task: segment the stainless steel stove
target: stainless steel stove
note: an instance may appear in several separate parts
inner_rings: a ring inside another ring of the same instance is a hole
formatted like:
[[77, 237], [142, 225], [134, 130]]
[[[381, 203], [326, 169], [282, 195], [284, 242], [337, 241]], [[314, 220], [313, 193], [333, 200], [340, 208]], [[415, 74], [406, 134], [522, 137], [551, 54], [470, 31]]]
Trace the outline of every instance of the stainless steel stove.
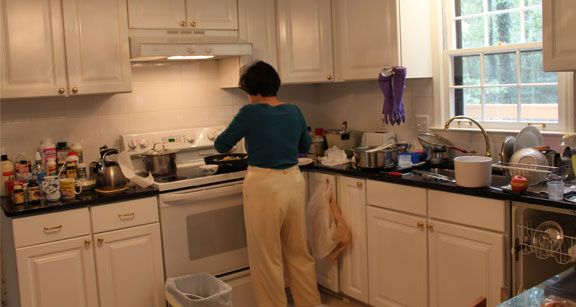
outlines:
[[[144, 168], [143, 160], [138, 155], [150, 150], [155, 143], [161, 143], [168, 149], [180, 150], [177, 154], [177, 174], [173, 177], [169, 177], [155, 178], [154, 186], [162, 192], [179, 189], [202, 186], [230, 181], [243, 179], [245, 175], [245, 171], [205, 176], [204, 177], [198, 166], [204, 165], [204, 157], [209, 155], [218, 154], [214, 147], [214, 138], [226, 127], [222, 126], [193, 128], [156, 132], [121, 135], [121, 149], [128, 151], [132, 157], [132, 161], [136, 169], [143, 172]], [[235, 148], [236, 152], [241, 152], [242, 143]]]

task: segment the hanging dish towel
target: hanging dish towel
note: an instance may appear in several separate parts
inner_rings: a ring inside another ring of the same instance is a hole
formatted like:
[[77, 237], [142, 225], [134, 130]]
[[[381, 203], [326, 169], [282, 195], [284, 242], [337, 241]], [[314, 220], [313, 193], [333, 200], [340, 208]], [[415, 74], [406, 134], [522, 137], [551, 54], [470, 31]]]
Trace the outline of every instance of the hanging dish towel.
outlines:
[[405, 122], [405, 114], [403, 100], [403, 93], [405, 86], [406, 72], [406, 68], [397, 66], [391, 68], [387, 67], [381, 70], [378, 78], [378, 82], [384, 96], [383, 112], [383, 119], [385, 124], [398, 125]]

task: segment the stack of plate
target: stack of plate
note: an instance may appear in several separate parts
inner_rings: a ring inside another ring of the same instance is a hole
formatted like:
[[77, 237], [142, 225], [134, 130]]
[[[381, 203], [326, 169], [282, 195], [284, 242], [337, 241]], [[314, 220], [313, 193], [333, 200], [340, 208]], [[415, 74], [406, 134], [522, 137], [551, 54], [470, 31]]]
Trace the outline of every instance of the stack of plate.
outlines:
[[519, 175], [527, 178], [530, 186], [543, 181], [546, 177], [547, 173], [548, 161], [545, 155], [533, 147], [543, 146], [544, 142], [543, 138], [539, 130], [532, 126], [527, 126], [521, 130], [515, 138], [514, 151], [509, 161], [511, 168], [509, 172], [511, 176]]

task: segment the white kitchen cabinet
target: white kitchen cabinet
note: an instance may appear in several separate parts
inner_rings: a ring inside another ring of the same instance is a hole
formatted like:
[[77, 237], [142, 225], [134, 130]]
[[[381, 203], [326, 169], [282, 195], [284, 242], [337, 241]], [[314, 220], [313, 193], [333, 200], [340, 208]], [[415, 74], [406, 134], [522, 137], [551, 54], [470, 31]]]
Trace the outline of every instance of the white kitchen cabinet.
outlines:
[[[317, 283], [335, 292], [339, 292], [339, 283], [338, 262], [327, 259], [323, 260], [316, 260]], [[314, 172], [310, 172], [308, 177], [309, 193], [309, 199], [313, 196], [315, 191], [319, 188], [323, 187], [329, 181], [332, 187], [332, 192], [335, 197], [337, 197], [336, 190], [336, 177], [333, 175], [325, 174]]]
[[237, 0], [169, 0], [165, 1], [147, 0], [128, 0], [129, 24], [130, 28], [154, 29], [186, 29], [219, 30], [238, 30]]
[[341, 257], [341, 264], [339, 270], [339, 288], [341, 292], [347, 295], [363, 302], [368, 302], [368, 264], [367, 241], [365, 180], [362, 179], [340, 176], [337, 179], [337, 195], [338, 203], [345, 221], [347, 222], [351, 232], [351, 242]]
[[158, 222], [152, 224], [96, 234], [94, 234], [96, 263], [101, 306], [153, 306], [157, 307], [165, 306], [164, 295], [164, 279], [160, 230]]
[[[395, 0], [336, 0], [333, 1], [334, 21], [332, 25], [334, 33], [334, 48], [336, 75], [336, 80], [340, 81], [353, 80], [375, 80], [380, 72], [384, 66], [393, 66], [398, 64], [398, 52], [396, 22], [396, 5]], [[421, 52], [420, 49], [414, 52]]]
[[543, 0], [543, 66], [545, 71], [576, 71], [576, 38], [573, 34], [573, 31], [576, 27], [576, 2], [572, 0]]
[[481, 297], [487, 297], [487, 306], [496, 306], [500, 301], [500, 292], [504, 282], [504, 239], [503, 234], [459, 225], [431, 220], [429, 228], [429, 261], [430, 283], [430, 306], [470, 306]]
[[55, 307], [98, 306], [98, 300], [94, 262], [93, 246], [91, 236], [80, 237], [20, 248], [16, 249], [17, 264], [20, 292], [20, 303], [22, 307], [34, 306]]
[[83, 0], [2, 0], [2, 34], [1, 44], [2, 54], [1, 69], [2, 81], [0, 90], [3, 98], [9, 98], [76, 95], [102, 93], [126, 92], [131, 90], [129, 52], [127, 30], [126, 3], [121, 0], [88, 1]]
[[428, 269], [426, 221], [426, 217], [417, 216], [369, 206], [367, 210], [369, 268], [369, 292], [370, 296], [369, 303], [374, 306], [427, 306]]
[[400, 65], [407, 68], [407, 78], [432, 78], [432, 40], [431, 36], [432, 32], [431, 11], [431, 0], [396, 0], [397, 40], [397, 45]]
[[331, 13], [330, 0], [277, 0], [277, 8], [279, 67], [280, 77], [284, 83], [304, 83], [329, 82], [334, 79]]
[[278, 69], [277, 61], [276, 34], [276, 11], [275, 0], [238, 0], [239, 38], [252, 43], [252, 55], [248, 56], [219, 59], [220, 86], [224, 88], [237, 88], [240, 74], [241, 67], [254, 61], [259, 60], [264, 61]]

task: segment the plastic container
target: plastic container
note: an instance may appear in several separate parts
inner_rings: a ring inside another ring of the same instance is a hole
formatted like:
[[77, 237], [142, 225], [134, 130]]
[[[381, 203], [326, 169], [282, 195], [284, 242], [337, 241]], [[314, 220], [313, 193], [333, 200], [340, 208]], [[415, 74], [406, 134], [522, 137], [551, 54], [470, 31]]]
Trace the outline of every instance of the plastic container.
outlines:
[[0, 185], [0, 196], [4, 197], [8, 195], [7, 191], [6, 184], [14, 175], [14, 166], [12, 162], [8, 158], [6, 153], [2, 153], [0, 157], [1, 180]]
[[66, 177], [75, 179], [77, 178], [78, 168], [78, 164], [79, 158], [76, 152], [69, 152], [68, 156], [66, 160]]
[[412, 166], [412, 159], [411, 155], [404, 153], [403, 153], [398, 156], [398, 167], [401, 168], [407, 168]]
[[56, 147], [51, 138], [47, 138], [42, 141], [40, 147], [40, 151], [42, 156], [42, 160], [47, 169], [48, 161], [49, 159], [53, 159], [55, 162], [57, 158], [56, 153]]
[[463, 187], [474, 188], [485, 187], [490, 186], [492, 177], [491, 174], [492, 166], [492, 160], [490, 157], [480, 156], [461, 156], [455, 158], [454, 161], [456, 184]]
[[553, 200], [563, 200], [564, 194], [564, 187], [565, 185], [563, 181], [551, 181], [547, 182], [547, 187], [548, 199]]
[[55, 160], [55, 158], [49, 158], [46, 164], [46, 176], [57, 176], [58, 174], [57, 164]]
[[165, 285], [165, 289], [166, 299], [171, 306], [178, 307], [232, 307], [231, 294], [232, 288], [227, 284], [212, 275], [204, 273], [183, 276], [171, 278], [167, 278]]
[[77, 154], [78, 158], [78, 163], [84, 163], [83, 156], [83, 148], [81, 143], [75, 142], [70, 145], [70, 152], [73, 152]]

